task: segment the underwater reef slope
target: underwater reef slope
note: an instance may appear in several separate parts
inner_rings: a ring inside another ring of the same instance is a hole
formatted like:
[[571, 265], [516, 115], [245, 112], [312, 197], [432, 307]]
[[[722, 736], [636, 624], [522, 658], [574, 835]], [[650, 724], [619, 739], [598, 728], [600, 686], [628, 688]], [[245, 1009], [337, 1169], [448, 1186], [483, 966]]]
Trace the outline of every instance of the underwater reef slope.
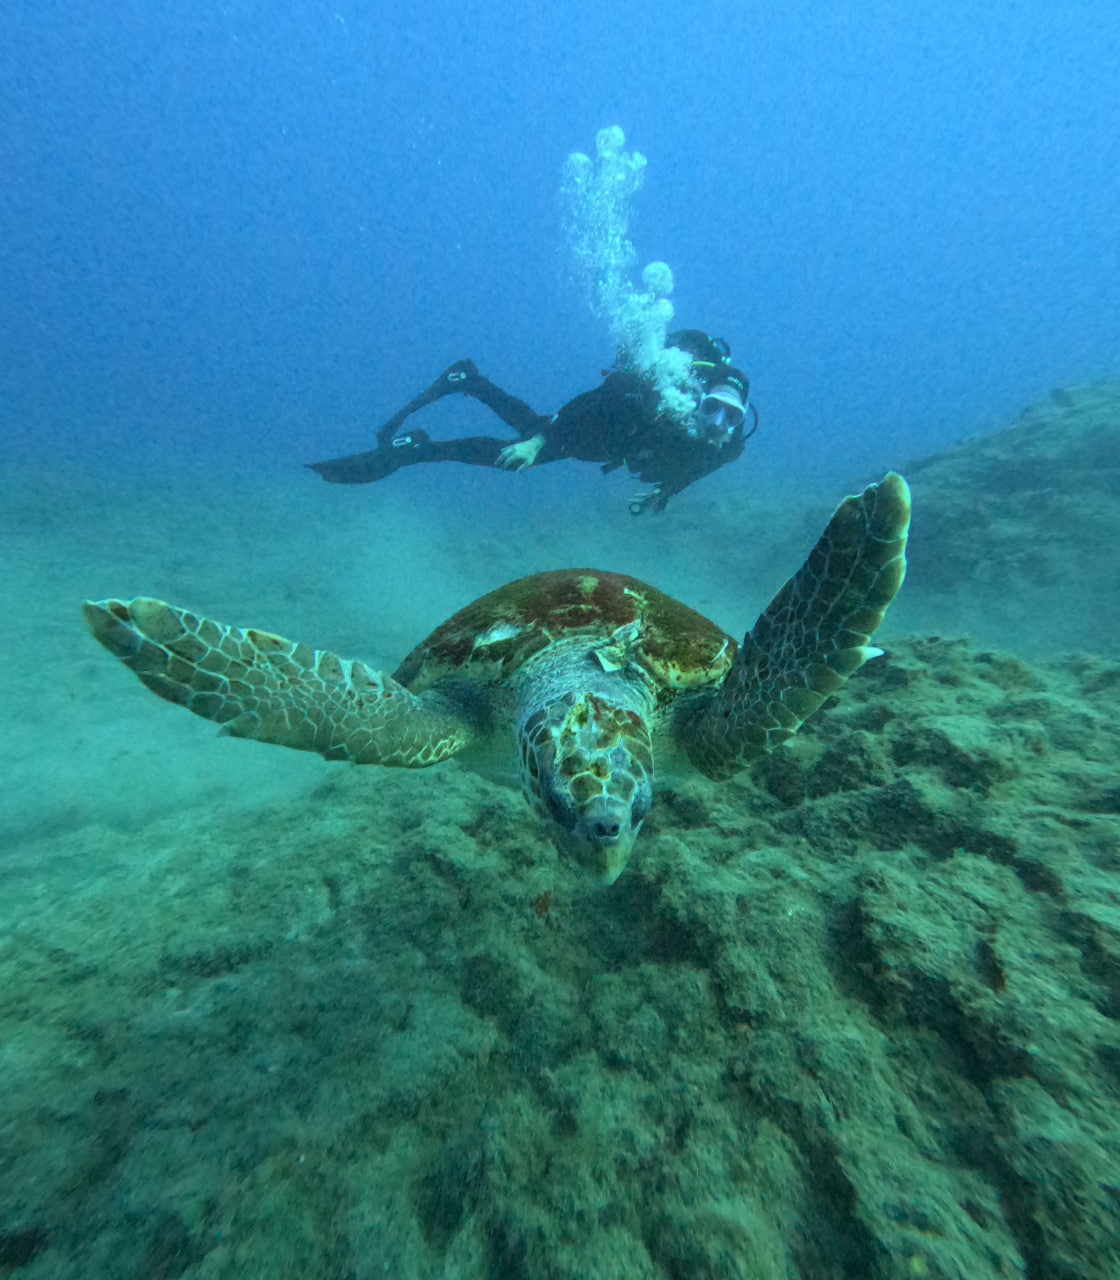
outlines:
[[328, 767], [310, 800], [273, 802], [264, 812], [224, 814], [201, 806], [130, 832], [89, 825], [52, 839], [6, 886], [18, 915], [0, 942], [0, 1017], [5, 1030], [0, 1169], [0, 1274], [43, 1277], [455, 1277], [464, 1280], [693, 1280], [697, 1278], [1103, 1280], [1117, 1275], [1120, 1178], [1120, 662], [1087, 656], [1033, 663], [965, 643], [931, 638], [900, 641], [851, 681], [841, 702], [790, 746], [728, 785], [695, 780], [659, 795], [632, 866], [611, 890], [590, 889], [554, 852], [515, 794], [450, 766], [422, 775]]
[[1026, 409], [1015, 424], [995, 433], [966, 440], [952, 450], [899, 467], [913, 487], [915, 519], [909, 553], [910, 577], [893, 622], [991, 638], [1015, 635], [1017, 646], [1034, 650], [1070, 647], [1115, 651], [1120, 619], [1120, 380], [1104, 380], [1052, 391], [1047, 399]]

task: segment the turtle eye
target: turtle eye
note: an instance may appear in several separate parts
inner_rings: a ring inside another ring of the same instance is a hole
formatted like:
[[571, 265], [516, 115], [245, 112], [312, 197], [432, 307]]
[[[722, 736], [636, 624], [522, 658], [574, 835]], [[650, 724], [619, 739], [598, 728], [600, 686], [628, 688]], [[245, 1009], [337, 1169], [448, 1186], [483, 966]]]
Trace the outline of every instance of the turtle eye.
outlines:
[[650, 808], [651, 796], [645, 789], [640, 789], [635, 795], [630, 807], [631, 825], [636, 832], [643, 822]]
[[547, 788], [545, 794], [546, 805], [552, 817], [563, 831], [570, 833], [575, 830], [578, 818], [578, 811], [572, 806], [566, 802], [566, 797], [559, 796], [553, 788]]
[[575, 831], [580, 819], [580, 809], [572, 793], [571, 784], [566, 786], [549, 771], [543, 771], [540, 777], [541, 800], [547, 813], [564, 832], [571, 833]]

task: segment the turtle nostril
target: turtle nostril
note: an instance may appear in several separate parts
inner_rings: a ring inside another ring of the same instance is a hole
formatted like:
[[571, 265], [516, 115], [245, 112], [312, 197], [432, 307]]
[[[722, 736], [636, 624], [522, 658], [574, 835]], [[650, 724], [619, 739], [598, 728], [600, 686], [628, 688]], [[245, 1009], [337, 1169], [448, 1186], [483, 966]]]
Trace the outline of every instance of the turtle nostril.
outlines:
[[581, 815], [581, 825], [583, 837], [598, 846], [613, 847], [625, 841], [630, 823], [630, 808], [613, 797], [596, 796], [584, 809]]

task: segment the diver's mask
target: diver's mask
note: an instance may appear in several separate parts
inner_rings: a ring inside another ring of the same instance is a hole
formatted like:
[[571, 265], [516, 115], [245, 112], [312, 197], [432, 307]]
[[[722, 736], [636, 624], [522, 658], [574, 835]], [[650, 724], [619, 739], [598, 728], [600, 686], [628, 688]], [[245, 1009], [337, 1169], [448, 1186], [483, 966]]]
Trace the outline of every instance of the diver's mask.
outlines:
[[743, 422], [745, 415], [745, 406], [738, 390], [729, 384], [720, 384], [705, 392], [696, 410], [688, 429], [690, 435], [699, 436], [719, 444], [724, 443]]

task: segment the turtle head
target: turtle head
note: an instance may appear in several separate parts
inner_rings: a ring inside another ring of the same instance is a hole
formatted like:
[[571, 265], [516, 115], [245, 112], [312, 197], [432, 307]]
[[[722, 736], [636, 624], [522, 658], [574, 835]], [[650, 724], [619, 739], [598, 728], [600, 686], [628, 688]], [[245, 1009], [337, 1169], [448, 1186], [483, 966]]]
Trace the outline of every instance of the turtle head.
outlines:
[[649, 729], [637, 711], [586, 692], [536, 709], [520, 726], [520, 750], [525, 790], [531, 801], [552, 821], [561, 850], [571, 853], [605, 885], [613, 884], [625, 867], [634, 841], [652, 802], [652, 754]]
[[639, 815], [635, 817], [635, 806], [615, 797], [597, 795], [583, 805], [573, 804], [570, 796], [561, 789], [550, 789], [546, 794], [546, 804], [558, 830], [558, 839], [562, 848], [573, 855], [604, 885], [613, 884], [627, 865], [633, 844], [649, 805], [639, 806]]

